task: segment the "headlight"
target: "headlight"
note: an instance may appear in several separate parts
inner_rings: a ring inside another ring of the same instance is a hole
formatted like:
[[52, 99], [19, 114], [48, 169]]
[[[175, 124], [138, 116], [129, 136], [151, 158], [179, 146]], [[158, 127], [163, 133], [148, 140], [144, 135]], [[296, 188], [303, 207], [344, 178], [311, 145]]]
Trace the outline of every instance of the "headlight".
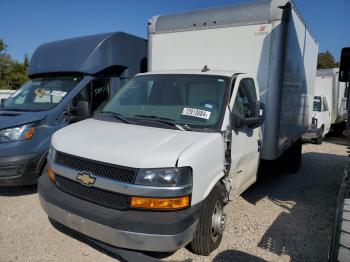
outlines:
[[318, 120], [316, 118], [312, 118], [312, 127], [315, 128], [317, 127]]
[[192, 172], [191, 168], [187, 167], [182, 167], [178, 168], [144, 169], [139, 169], [135, 183], [141, 185], [151, 186], [168, 187], [179, 187], [188, 185], [192, 185]]
[[30, 124], [29, 124], [11, 128], [5, 129], [0, 130], [0, 143], [4, 143], [13, 142], [21, 140], [27, 140], [32, 138], [35, 132], [36, 128], [36, 127], [34, 123]]

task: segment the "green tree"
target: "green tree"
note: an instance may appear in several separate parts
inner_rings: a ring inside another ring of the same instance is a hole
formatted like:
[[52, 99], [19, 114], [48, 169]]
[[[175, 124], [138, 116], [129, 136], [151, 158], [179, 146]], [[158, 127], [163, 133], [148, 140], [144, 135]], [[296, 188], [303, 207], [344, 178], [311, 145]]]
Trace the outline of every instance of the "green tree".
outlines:
[[323, 69], [334, 68], [339, 67], [339, 63], [336, 62], [334, 57], [327, 49], [327, 51], [323, 53], [319, 53], [318, 57], [317, 68], [318, 69]]
[[0, 89], [17, 89], [24, 83], [28, 80], [27, 72], [29, 64], [29, 58], [27, 54], [25, 54], [24, 60], [23, 64], [12, 59], [11, 56], [6, 53], [7, 44], [0, 38]]
[[24, 61], [23, 60], [23, 64], [28, 70], [29, 64], [29, 56], [26, 52], [25, 54]]
[[0, 40], [0, 54], [5, 51], [7, 47], [5, 43], [1, 38]]

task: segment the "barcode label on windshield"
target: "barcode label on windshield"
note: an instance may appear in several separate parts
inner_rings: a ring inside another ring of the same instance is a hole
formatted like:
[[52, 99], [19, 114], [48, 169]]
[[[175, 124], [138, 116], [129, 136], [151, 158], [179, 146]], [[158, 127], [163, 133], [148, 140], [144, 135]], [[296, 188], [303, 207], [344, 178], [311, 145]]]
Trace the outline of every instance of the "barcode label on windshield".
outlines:
[[184, 108], [182, 114], [183, 115], [195, 117], [199, 118], [208, 119], [210, 118], [211, 113], [212, 112], [203, 110], [191, 108]]

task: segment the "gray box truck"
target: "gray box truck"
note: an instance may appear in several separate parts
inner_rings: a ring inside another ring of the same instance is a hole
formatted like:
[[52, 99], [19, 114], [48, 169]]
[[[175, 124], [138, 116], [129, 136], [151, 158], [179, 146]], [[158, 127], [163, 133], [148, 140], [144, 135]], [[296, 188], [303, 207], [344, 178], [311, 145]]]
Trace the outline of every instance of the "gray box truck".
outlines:
[[146, 40], [126, 33], [116, 32], [81, 37], [46, 43], [37, 48], [30, 61], [29, 72], [30, 81], [24, 84], [21, 88], [6, 99], [2, 99], [0, 107], [0, 186], [12, 186], [36, 184], [39, 176], [46, 171], [46, 159], [52, 135], [55, 131], [70, 124], [89, 117], [99, 110], [120, 87], [124, 83], [136, 74], [147, 70], [147, 44]]
[[318, 45], [292, 2], [272, 0], [154, 17], [149, 22], [149, 66], [151, 72], [135, 76], [112, 98], [96, 117], [62, 129], [54, 134], [48, 159], [49, 167], [48, 176], [42, 176], [39, 181], [40, 204], [50, 218], [91, 238], [110, 245], [129, 249], [159, 252], [172, 252], [186, 246], [195, 254], [208, 255], [220, 245], [226, 221], [224, 207], [230, 199], [240, 194], [256, 181], [260, 160], [274, 160], [283, 158], [284, 165], [294, 172], [298, 170], [301, 159], [301, 137], [308, 129], [311, 123]]

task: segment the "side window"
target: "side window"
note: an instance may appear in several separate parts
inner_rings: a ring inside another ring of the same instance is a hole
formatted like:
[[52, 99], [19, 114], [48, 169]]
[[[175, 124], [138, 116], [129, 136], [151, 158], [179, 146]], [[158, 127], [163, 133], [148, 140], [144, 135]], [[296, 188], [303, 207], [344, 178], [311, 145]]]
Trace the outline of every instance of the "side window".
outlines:
[[242, 79], [239, 85], [239, 86], [234, 104], [234, 110], [239, 113], [244, 117], [252, 117], [256, 116], [256, 106], [257, 98], [254, 81], [252, 79], [246, 78], [248, 79]]
[[323, 111], [329, 111], [329, 109], [327, 101], [325, 97], [323, 99]]
[[92, 95], [91, 112], [93, 113], [102, 109], [108, 101], [110, 97], [110, 80], [108, 79], [97, 79], [92, 81]]
[[80, 91], [73, 99], [72, 102], [73, 107], [77, 107], [79, 101], [86, 101], [89, 103], [90, 107], [90, 115], [91, 115], [98, 110], [99, 110], [107, 103], [110, 96], [110, 80], [108, 79], [96, 79], [94, 80], [93, 80], [89, 83], [83, 88]]

